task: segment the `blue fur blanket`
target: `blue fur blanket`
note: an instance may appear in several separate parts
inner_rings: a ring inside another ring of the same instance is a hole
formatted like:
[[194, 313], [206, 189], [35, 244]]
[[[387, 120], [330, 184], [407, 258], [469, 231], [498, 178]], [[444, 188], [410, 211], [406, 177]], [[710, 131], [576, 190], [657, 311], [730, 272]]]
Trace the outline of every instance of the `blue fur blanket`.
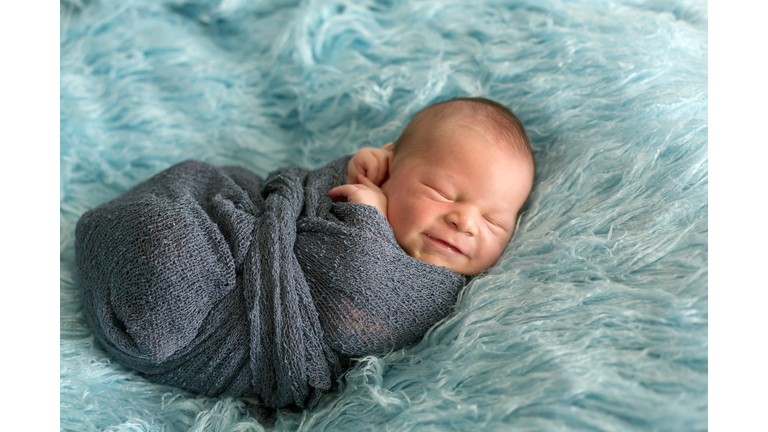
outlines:
[[[348, 430], [434, 431], [514, 430], [675, 431], [708, 429], [708, 180], [707, 9], [704, 1], [328, 0], [100, 0], [61, 0], [60, 115], [61, 155], [60, 419], [62, 430], [163, 431], [325, 431]], [[81, 214], [185, 158], [245, 167], [262, 176], [280, 166], [318, 167], [364, 146], [380, 146], [394, 139], [412, 114], [432, 102], [462, 95], [489, 97], [510, 107], [526, 125], [538, 163], [534, 191], [513, 240], [498, 263], [463, 290], [453, 312], [414, 346], [360, 361], [312, 411], [280, 411], [275, 426], [260, 425], [240, 399], [203, 397], [150, 382], [112, 360], [95, 340], [84, 315], [75, 274], [74, 227]]]

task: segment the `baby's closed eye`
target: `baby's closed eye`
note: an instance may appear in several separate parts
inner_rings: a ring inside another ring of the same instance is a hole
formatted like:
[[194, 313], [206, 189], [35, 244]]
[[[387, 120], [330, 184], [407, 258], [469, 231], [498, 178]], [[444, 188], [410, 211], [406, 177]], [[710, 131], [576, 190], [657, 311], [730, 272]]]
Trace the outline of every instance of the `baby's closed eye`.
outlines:
[[481, 216], [488, 226], [490, 230], [498, 235], [506, 235], [510, 233], [514, 228], [514, 220], [509, 218], [509, 216], [503, 213], [486, 213]]
[[443, 200], [451, 202], [456, 201], [453, 197], [443, 190], [435, 186], [434, 186], [424, 183], [424, 187], [425, 185], [431, 192], [434, 197]]
[[504, 224], [497, 219], [491, 216], [485, 215], [484, 214], [483, 218], [487, 223], [497, 228], [499, 228], [506, 231], [506, 228]]

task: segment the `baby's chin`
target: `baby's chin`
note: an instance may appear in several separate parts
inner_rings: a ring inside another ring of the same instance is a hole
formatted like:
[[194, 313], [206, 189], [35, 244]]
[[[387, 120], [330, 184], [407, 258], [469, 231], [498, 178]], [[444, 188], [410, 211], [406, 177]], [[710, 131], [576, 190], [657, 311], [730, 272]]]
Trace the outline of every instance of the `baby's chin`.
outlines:
[[421, 261], [438, 266], [447, 268], [457, 273], [467, 276], [472, 276], [481, 272], [483, 270], [477, 271], [473, 271], [468, 265], [448, 261], [438, 256], [427, 254], [409, 254], [413, 257]]

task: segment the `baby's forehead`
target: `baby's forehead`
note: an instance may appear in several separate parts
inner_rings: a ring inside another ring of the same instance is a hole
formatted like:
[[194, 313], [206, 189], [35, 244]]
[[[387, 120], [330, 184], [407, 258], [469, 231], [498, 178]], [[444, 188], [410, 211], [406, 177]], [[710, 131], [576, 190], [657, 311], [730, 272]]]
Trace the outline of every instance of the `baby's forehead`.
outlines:
[[[473, 111], [461, 110], [457, 110], [432, 119], [431, 122], [421, 125], [426, 133], [443, 131], [450, 133], [460, 128], [468, 128], [483, 136], [489, 144], [501, 150], [506, 154], [512, 156], [515, 160], [522, 161], [533, 170], [533, 161], [530, 155], [523, 151], [524, 145], [515, 134], [480, 116], [474, 115]], [[483, 151], [481, 148], [477, 151]], [[448, 149], [441, 149], [445, 151]]]
[[458, 125], [468, 126], [487, 136], [492, 140], [501, 143], [515, 141], [519, 138], [513, 126], [491, 107], [480, 104], [463, 101], [457, 101], [445, 104], [445, 107], [439, 106], [434, 108], [435, 112], [429, 113], [428, 117], [421, 127], [426, 128], [454, 127]]

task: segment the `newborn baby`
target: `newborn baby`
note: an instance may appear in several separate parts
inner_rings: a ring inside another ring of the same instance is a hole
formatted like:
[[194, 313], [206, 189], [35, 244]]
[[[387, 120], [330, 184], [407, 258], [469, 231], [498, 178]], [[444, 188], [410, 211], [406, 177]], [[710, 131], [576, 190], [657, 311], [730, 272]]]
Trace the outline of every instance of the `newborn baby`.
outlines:
[[198, 161], [185, 161], [157, 174], [111, 201], [85, 213], [77, 224], [75, 250], [84, 311], [97, 339], [113, 358], [153, 381], [212, 396], [226, 395], [256, 398], [268, 407], [313, 407], [355, 357], [395, 350], [419, 340], [429, 328], [448, 314], [467, 276], [484, 271], [498, 259], [514, 231], [517, 216], [531, 189], [534, 169], [532, 154], [521, 123], [505, 107], [484, 99], [460, 99], [433, 105], [416, 114], [396, 142], [377, 149], [367, 148], [311, 171], [295, 167], [277, 169], [264, 179], [240, 167], [218, 167]]
[[334, 200], [345, 200], [374, 206], [386, 217], [400, 246], [411, 256], [425, 262], [445, 267], [463, 275], [474, 275], [490, 267], [500, 256], [513, 234], [518, 214], [533, 188], [534, 160], [526, 134], [518, 119], [505, 107], [486, 99], [470, 98], [437, 103], [416, 114], [396, 142], [388, 144], [380, 149], [364, 148], [355, 154], [348, 166], [348, 184], [329, 191]]

